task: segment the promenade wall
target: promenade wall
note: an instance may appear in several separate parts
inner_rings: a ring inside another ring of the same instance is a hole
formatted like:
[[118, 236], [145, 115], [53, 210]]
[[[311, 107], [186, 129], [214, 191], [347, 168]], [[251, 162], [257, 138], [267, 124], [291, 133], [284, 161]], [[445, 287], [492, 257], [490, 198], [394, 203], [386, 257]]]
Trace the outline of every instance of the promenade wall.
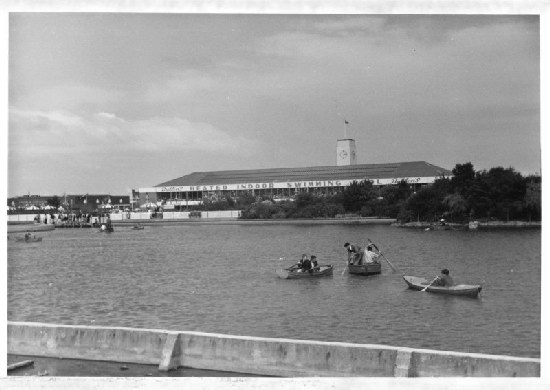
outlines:
[[286, 377], [320, 376], [339, 377], [353, 376], [362, 377], [540, 377], [540, 359], [406, 348], [369, 344], [358, 344], [241, 336], [195, 332], [157, 330], [116, 327], [79, 326], [21, 322], [8, 322], [8, 353], [12, 354], [149, 364], [159, 364], [159, 370], [167, 371], [181, 366], [194, 368]]

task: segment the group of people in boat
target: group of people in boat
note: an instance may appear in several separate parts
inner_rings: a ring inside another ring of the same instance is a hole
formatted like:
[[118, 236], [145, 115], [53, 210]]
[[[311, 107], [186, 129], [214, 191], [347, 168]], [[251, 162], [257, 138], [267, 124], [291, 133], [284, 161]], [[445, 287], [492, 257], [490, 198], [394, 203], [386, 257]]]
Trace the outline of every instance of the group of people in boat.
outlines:
[[310, 258], [306, 255], [308, 254], [303, 254], [299, 262], [294, 265], [293, 268], [296, 268], [296, 272], [309, 272], [311, 273], [319, 271], [319, 267], [316, 256], [314, 255], [313, 254]]
[[25, 234], [24, 239], [25, 237], [25, 241], [28, 241], [35, 238], [35, 235], [31, 233], [28, 230]]
[[379, 263], [380, 252], [376, 245], [369, 243], [365, 249], [361, 248], [359, 245], [347, 243], [343, 244], [347, 251], [348, 259], [348, 264], [357, 265], [361, 265], [371, 263]]

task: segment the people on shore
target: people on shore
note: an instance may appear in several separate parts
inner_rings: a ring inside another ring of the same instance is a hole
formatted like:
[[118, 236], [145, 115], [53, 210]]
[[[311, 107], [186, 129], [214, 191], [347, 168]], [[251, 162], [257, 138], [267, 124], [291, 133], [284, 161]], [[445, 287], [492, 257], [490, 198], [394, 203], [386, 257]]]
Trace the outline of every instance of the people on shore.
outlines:
[[347, 251], [348, 259], [348, 264], [360, 264], [362, 259], [363, 251], [362, 251], [360, 246], [346, 242], [344, 245]]
[[449, 274], [450, 273], [448, 269], [443, 269], [440, 276], [436, 277], [436, 278], [433, 283], [431, 284], [435, 286], [446, 287], [450, 287], [454, 285], [454, 282], [452, 278]]

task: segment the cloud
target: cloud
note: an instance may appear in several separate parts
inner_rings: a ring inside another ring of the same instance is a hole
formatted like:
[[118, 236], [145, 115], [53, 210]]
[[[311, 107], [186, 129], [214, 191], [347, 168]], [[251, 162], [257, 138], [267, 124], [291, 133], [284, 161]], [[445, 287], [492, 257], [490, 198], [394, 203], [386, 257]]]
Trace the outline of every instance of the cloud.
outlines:
[[72, 113], [60, 111], [49, 111], [23, 110], [13, 107], [9, 110], [9, 133], [10, 153], [14, 156], [29, 154], [38, 154], [51, 153], [72, 155], [82, 153], [89, 155], [102, 155], [111, 153], [142, 152], [162, 152], [185, 151], [224, 153], [228, 154], [237, 153], [244, 148], [249, 149], [257, 147], [257, 143], [238, 136], [234, 136], [207, 123], [193, 122], [177, 117], [168, 118], [156, 117], [139, 120], [127, 120], [110, 113], [102, 112], [87, 116], [79, 116]]
[[74, 111], [86, 107], [100, 107], [112, 104], [124, 99], [124, 93], [113, 88], [105, 89], [88, 85], [76, 83], [55, 85], [36, 89], [28, 92], [24, 86], [25, 82], [19, 84], [15, 83], [10, 88], [10, 101], [12, 106], [43, 111], [50, 111], [62, 109], [69, 111]]

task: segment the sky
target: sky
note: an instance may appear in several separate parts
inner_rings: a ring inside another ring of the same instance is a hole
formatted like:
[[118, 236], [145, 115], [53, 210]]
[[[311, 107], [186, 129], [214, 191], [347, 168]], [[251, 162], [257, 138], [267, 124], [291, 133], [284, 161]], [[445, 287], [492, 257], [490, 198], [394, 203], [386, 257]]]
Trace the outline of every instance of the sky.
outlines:
[[358, 164], [424, 161], [448, 169], [470, 161], [478, 171], [498, 166], [511, 167], [525, 175], [541, 172], [540, 61], [539, 17], [535, 15], [368, 15], [81, 13], [13, 13], [9, 14], [8, 113], [8, 196], [104, 193], [127, 195], [133, 189], [151, 186], [198, 171], [336, 165], [336, 139], [355, 138]]

